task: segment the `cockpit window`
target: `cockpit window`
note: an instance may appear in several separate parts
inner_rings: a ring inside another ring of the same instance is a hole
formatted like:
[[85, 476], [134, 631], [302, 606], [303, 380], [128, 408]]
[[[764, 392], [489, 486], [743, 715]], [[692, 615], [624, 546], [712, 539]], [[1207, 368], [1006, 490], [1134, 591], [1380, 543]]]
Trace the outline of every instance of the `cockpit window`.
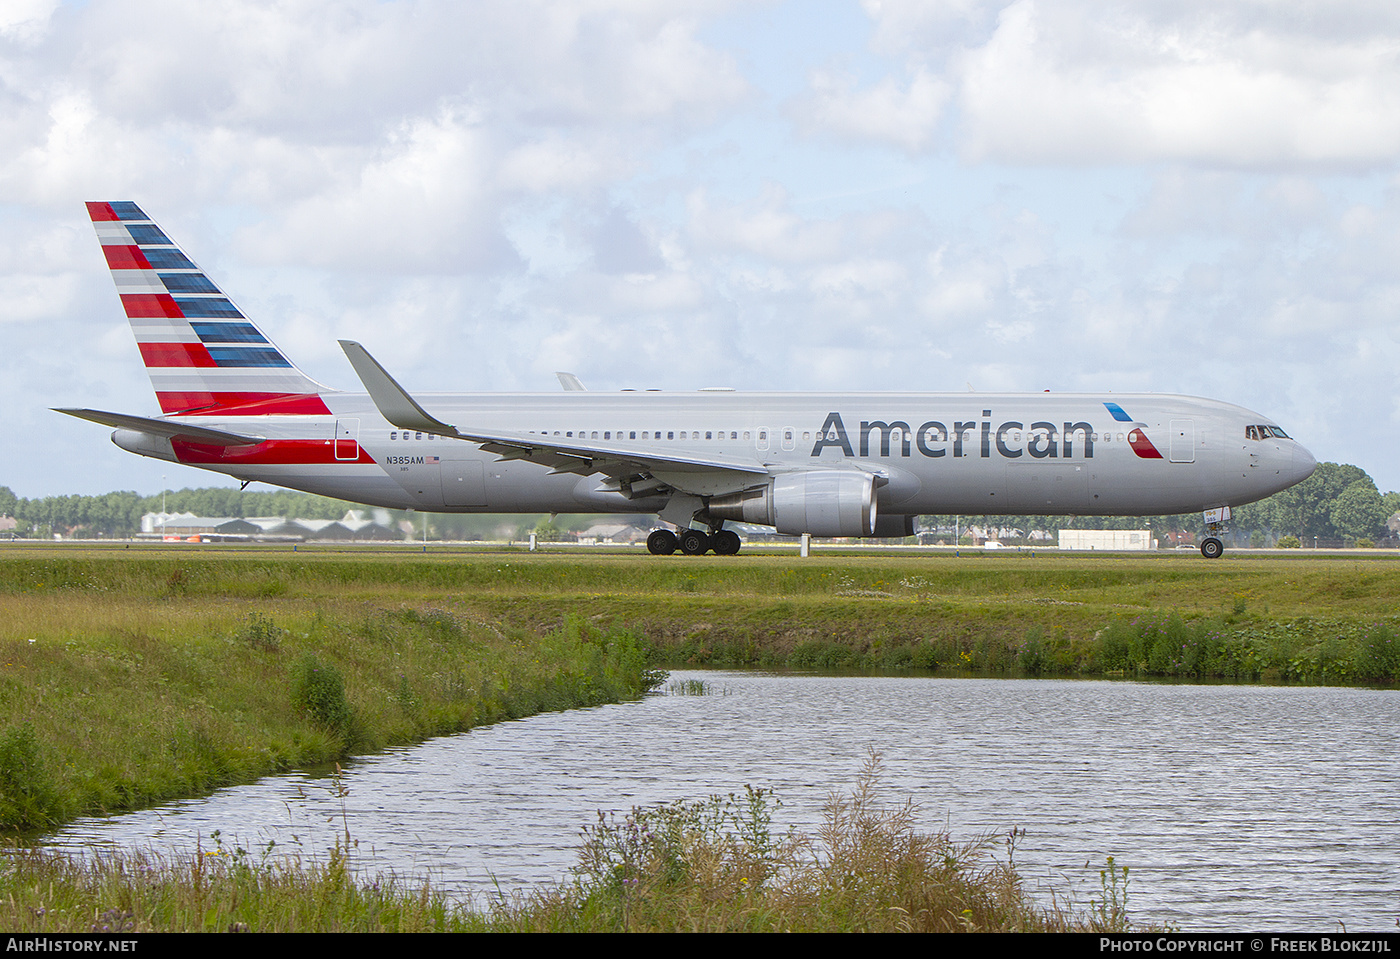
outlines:
[[1247, 439], [1256, 440], [1262, 440], [1272, 438], [1291, 439], [1280, 427], [1265, 424], [1247, 425], [1245, 432]]

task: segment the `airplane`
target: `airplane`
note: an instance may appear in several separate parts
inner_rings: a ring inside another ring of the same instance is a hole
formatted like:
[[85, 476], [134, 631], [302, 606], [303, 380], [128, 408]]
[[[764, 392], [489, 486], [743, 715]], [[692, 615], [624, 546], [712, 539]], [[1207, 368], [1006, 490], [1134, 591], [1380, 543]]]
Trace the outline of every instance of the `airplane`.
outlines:
[[649, 512], [679, 531], [659, 524], [647, 541], [652, 554], [736, 554], [742, 543], [731, 523], [771, 526], [780, 533], [832, 537], [900, 537], [912, 535], [919, 514], [1139, 515], [1201, 512], [1210, 534], [1200, 545], [1204, 557], [1218, 558], [1231, 508], [1263, 498], [1308, 478], [1316, 459], [1267, 417], [1232, 404], [1198, 397], [1147, 393], [780, 393], [725, 390], [591, 392], [573, 374], [559, 374], [564, 393], [410, 394], [358, 341], [339, 341], [365, 392], [336, 391], [310, 378], [133, 202], [86, 204], [162, 412], [155, 417], [76, 408], [57, 411], [112, 427], [114, 444], [133, 453], [284, 487], [386, 508], [444, 512]]

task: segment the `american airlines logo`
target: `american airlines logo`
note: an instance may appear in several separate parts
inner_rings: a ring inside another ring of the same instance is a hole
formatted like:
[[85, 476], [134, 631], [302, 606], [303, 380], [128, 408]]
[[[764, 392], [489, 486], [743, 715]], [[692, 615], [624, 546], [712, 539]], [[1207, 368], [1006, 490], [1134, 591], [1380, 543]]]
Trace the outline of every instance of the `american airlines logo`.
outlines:
[[[1096, 433], [1092, 424], [1086, 421], [1064, 422], [1035, 421], [1027, 426], [1024, 421], [1008, 420], [993, 428], [992, 410], [982, 410], [983, 419], [968, 421], [925, 421], [915, 429], [905, 420], [861, 420], [855, 443], [839, 411], [828, 414], [810, 454], [818, 458], [827, 447], [836, 447], [849, 457], [892, 456], [910, 457], [915, 449], [923, 456], [933, 458], [948, 456], [990, 458], [994, 449], [999, 456], [1013, 459], [1028, 455], [1033, 458], [1093, 458]], [[1114, 419], [1133, 426], [1126, 438], [1139, 458], [1163, 458], [1139, 427], [1116, 403], [1104, 403]]]
[[1128, 434], [1128, 440], [1133, 450], [1139, 458], [1161, 459], [1162, 455], [1148, 439], [1138, 424], [1117, 403], [1105, 401], [1104, 405], [1116, 421], [1134, 426]]

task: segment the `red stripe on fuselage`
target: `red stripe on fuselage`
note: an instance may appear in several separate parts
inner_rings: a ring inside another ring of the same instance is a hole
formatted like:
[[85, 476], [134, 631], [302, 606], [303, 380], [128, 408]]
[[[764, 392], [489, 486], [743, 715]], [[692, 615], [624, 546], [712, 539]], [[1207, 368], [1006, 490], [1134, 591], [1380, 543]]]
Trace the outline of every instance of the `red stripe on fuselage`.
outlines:
[[120, 294], [121, 299], [128, 318], [164, 317], [169, 318], [183, 318], [183, 314], [169, 294]]
[[[177, 437], [170, 442], [180, 462], [191, 465], [301, 465], [374, 464], [375, 462], [364, 449], [352, 440], [270, 440], [254, 445], [226, 447], [209, 445], [183, 440]], [[335, 456], [338, 449], [342, 457]], [[353, 452], [353, 458], [346, 457]]]
[[151, 265], [139, 248], [133, 245], [103, 245], [102, 249], [110, 269], [117, 270], [129, 270], [133, 269], [152, 270]]
[[175, 367], [194, 368], [216, 368], [217, 364], [202, 343], [138, 343], [145, 365], [149, 368], [171, 368]]
[[90, 218], [94, 222], [119, 221], [120, 218], [114, 212], [109, 202], [105, 202], [87, 201], [85, 204], [87, 208]]

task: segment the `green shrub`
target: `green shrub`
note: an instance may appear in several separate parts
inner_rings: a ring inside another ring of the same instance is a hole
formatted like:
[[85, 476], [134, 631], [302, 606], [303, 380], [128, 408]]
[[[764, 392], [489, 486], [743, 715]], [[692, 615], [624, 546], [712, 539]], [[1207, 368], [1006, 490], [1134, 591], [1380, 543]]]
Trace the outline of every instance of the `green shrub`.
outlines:
[[279, 650], [281, 639], [285, 631], [268, 618], [255, 611], [248, 614], [238, 634], [240, 641], [254, 649], [266, 652], [275, 652]]
[[352, 737], [354, 721], [353, 711], [346, 697], [344, 682], [339, 671], [332, 665], [322, 662], [312, 653], [306, 653], [299, 662], [293, 677], [292, 692], [292, 706], [312, 720], [339, 734], [348, 744]]
[[1400, 679], [1400, 639], [1391, 627], [1383, 623], [1376, 623], [1365, 631], [1360, 638], [1355, 667], [1355, 677], [1365, 681], [1394, 682]]
[[1298, 537], [1291, 535], [1287, 535], [1280, 538], [1276, 543], [1276, 548], [1301, 548], [1301, 542]]
[[36, 734], [32, 726], [27, 724], [9, 729], [0, 741], [0, 824], [29, 830], [59, 821], [59, 800], [44, 764]]

